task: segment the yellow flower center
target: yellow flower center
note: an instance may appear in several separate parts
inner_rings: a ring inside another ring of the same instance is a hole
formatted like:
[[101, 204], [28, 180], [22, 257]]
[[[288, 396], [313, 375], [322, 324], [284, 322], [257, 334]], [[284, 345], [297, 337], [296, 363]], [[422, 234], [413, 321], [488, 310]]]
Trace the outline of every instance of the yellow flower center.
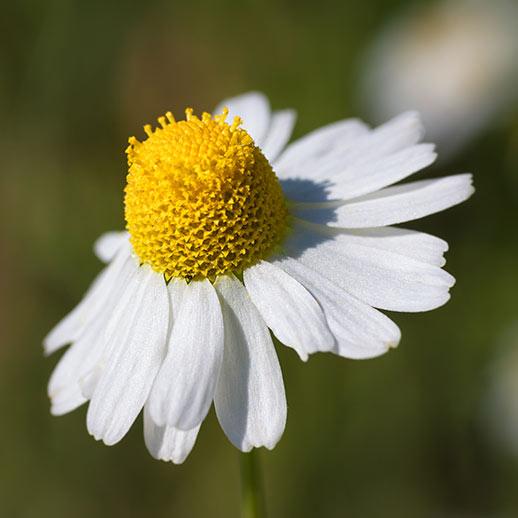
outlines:
[[142, 263], [147, 263], [156, 271], [164, 274], [166, 278], [179, 277], [187, 279], [215, 277], [230, 271], [238, 273], [248, 266], [272, 254], [287, 231], [288, 212], [279, 182], [269, 163], [247, 132], [240, 127], [241, 120], [236, 117], [231, 125], [225, 122], [228, 110], [215, 117], [205, 112], [200, 119], [187, 108], [185, 121], [176, 122], [171, 113], [159, 118], [160, 128], [152, 129], [150, 125], [143, 127], [148, 137], [141, 143], [134, 137], [130, 137], [127, 151], [129, 170], [125, 192], [125, 216], [132, 246]]

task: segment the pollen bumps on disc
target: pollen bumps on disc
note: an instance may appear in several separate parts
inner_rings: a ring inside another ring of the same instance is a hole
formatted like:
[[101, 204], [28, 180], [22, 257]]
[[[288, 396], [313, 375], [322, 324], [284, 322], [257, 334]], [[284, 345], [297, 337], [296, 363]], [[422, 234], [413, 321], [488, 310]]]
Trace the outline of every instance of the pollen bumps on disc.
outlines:
[[216, 116], [204, 113], [200, 119], [188, 108], [185, 120], [176, 122], [171, 113], [159, 118], [160, 127], [153, 130], [149, 125], [144, 128], [148, 137], [142, 142], [131, 136], [127, 150], [129, 169], [125, 191], [125, 216], [132, 246], [142, 263], [147, 263], [156, 271], [164, 274], [166, 278], [179, 277], [187, 279], [216, 277], [227, 272], [238, 272], [272, 253], [283, 237], [287, 226], [287, 210], [280, 184], [269, 163], [247, 132], [241, 128], [239, 118], [235, 118], [232, 124], [225, 122], [228, 111]]

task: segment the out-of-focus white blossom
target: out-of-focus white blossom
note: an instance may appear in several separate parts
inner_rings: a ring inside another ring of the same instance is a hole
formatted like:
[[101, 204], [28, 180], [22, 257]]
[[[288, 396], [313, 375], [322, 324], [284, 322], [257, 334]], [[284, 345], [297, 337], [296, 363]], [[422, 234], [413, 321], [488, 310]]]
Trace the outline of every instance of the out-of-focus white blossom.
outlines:
[[517, 98], [518, 58], [518, 5], [504, 0], [449, 0], [439, 3], [425, 4], [406, 13], [392, 22], [373, 43], [365, 62], [362, 85], [362, 97], [373, 117], [382, 120], [407, 109], [416, 109], [422, 114], [429, 139], [438, 143], [440, 154], [452, 154], [508, 110], [510, 103]]

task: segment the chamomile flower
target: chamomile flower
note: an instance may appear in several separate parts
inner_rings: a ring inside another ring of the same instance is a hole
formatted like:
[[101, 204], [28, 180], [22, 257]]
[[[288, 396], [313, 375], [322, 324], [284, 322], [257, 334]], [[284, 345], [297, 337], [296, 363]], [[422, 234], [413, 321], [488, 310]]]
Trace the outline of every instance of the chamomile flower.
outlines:
[[416, 113], [406, 113], [373, 130], [358, 120], [343, 120], [317, 130], [288, 145], [296, 115], [290, 109], [271, 113], [267, 99], [257, 92], [226, 100], [214, 113], [198, 117], [188, 108], [185, 120], [176, 121], [170, 112], [159, 119], [159, 127], [145, 126], [146, 139], [130, 138], [127, 151], [129, 167], [125, 192], [126, 232], [108, 232], [95, 243], [95, 252], [107, 264], [78, 305], [45, 338], [47, 354], [72, 343], [59, 362], [48, 385], [53, 414], [64, 414], [88, 401], [87, 426], [91, 435], [109, 445], [120, 441], [143, 410], [145, 443], [155, 458], [181, 463], [192, 449], [200, 426], [213, 403], [221, 426], [233, 445], [244, 451], [263, 446], [273, 448], [284, 432], [287, 408], [283, 380], [271, 334], [303, 358], [320, 351], [356, 359], [377, 357], [400, 342], [400, 329], [379, 310], [426, 311], [446, 303], [454, 278], [442, 269], [447, 243], [433, 236], [391, 226], [446, 209], [467, 199], [473, 192], [470, 174], [392, 185], [434, 162], [434, 145], [419, 143], [424, 133]]
[[454, 153], [509, 111], [509, 106], [517, 99], [516, 81], [518, 77], [518, 34], [516, 30], [518, 11], [516, 3], [508, 0], [443, 0], [413, 7], [390, 23], [375, 40], [365, 60], [364, 77], [361, 87], [365, 101], [373, 116], [382, 120], [408, 109], [416, 109], [421, 113], [430, 138], [439, 145], [441, 155]]

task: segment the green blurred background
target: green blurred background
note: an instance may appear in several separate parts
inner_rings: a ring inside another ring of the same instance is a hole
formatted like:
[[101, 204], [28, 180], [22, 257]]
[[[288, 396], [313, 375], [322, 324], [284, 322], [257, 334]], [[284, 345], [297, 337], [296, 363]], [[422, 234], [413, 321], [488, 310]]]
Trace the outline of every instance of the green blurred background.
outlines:
[[[186, 106], [210, 110], [220, 99], [252, 89], [266, 92], [274, 108], [295, 107], [299, 113], [296, 136], [345, 116], [369, 117], [357, 91], [363, 53], [378, 31], [409, 1], [209, 1], [191, 2], [91, 0], [87, 2], [59, 0], [0, 0], [0, 96], [0, 205], [2, 210], [0, 244], [0, 517], [239, 517], [239, 453], [229, 444], [211, 412], [187, 461], [181, 467], [153, 460], [144, 448], [141, 419], [122, 442], [110, 448], [94, 441], [85, 430], [85, 407], [61, 418], [50, 417], [45, 383], [61, 353], [44, 359], [40, 343], [44, 335], [79, 299], [100, 266], [90, 248], [101, 232], [124, 227], [122, 192], [126, 171], [124, 151], [128, 135], [142, 135], [141, 127], [169, 109], [179, 114]], [[391, 314], [404, 333], [400, 347], [380, 359], [358, 362], [317, 354], [304, 365], [289, 348], [279, 349], [289, 404], [288, 428], [274, 452], [262, 451], [269, 517], [518, 517], [518, 460], [488, 435], [483, 411], [493, 363], [501, 348], [501, 336], [518, 318], [518, 111], [516, 105], [507, 108], [505, 120], [487, 130], [450, 161], [431, 168], [425, 175], [474, 171], [477, 194], [462, 206], [409, 226], [439, 235], [450, 242], [447, 269], [458, 279], [451, 302], [434, 312], [414, 315]]]

